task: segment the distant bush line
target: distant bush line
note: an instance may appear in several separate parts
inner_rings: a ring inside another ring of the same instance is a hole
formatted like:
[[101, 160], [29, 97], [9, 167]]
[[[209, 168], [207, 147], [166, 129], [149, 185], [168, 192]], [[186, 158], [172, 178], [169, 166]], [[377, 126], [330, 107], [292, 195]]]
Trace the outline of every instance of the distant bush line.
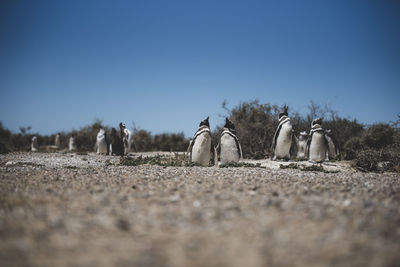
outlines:
[[[341, 159], [354, 160], [358, 168], [369, 171], [385, 170], [400, 171], [400, 115], [397, 121], [389, 123], [380, 123], [372, 125], [363, 125], [355, 119], [341, 118], [338, 113], [327, 106], [321, 106], [311, 101], [306, 115], [302, 115], [289, 107], [289, 115], [296, 135], [303, 130], [309, 132], [311, 121], [317, 117], [324, 117], [323, 128], [330, 129], [337, 140], [341, 151]], [[226, 102], [222, 102], [222, 107], [226, 114], [235, 124], [238, 136], [240, 140], [244, 158], [260, 159], [271, 156], [271, 147], [273, 135], [278, 124], [278, 115], [281, 107], [267, 103], [263, 104], [257, 100], [243, 102], [229, 110]], [[173, 133], [153, 134], [146, 130], [133, 128], [135, 146], [138, 151], [186, 151], [190, 140], [182, 133]], [[0, 153], [6, 153], [12, 151], [29, 151], [32, 137], [36, 135], [40, 146], [54, 145], [55, 135], [41, 135], [29, 132], [31, 127], [20, 127], [20, 133], [13, 133], [4, 127], [0, 121]], [[98, 120], [91, 125], [69, 132], [60, 133], [61, 149], [67, 149], [69, 137], [73, 134], [77, 135], [76, 142], [80, 152], [94, 151], [97, 133], [100, 128], [110, 129]], [[215, 145], [217, 144], [223, 125], [215, 127], [212, 133]], [[195, 131], [199, 122], [193, 122], [193, 128]]]
[[[173, 133], [151, 134], [150, 131], [134, 129], [134, 140], [137, 151], [141, 152], [148, 151], [186, 151], [189, 144], [189, 139], [185, 138], [183, 132], [179, 133]], [[4, 128], [0, 121], [0, 152], [5, 153], [15, 151], [30, 151], [31, 147], [31, 141], [34, 134], [38, 139], [38, 143], [43, 150], [46, 146], [54, 145], [55, 137], [57, 133], [50, 135], [41, 135], [37, 133], [27, 133], [26, 128], [22, 128], [21, 132], [16, 134]], [[109, 132], [110, 128], [109, 126], [103, 125], [101, 121], [97, 120], [91, 125], [83, 127], [79, 130], [74, 130], [70, 132], [60, 132], [60, 150], [64, 150], [68, 148], [68, 143], [70, 136], [74, 134], [76, 137], [76, 143], [78, 148], [78, 152], [89, 152], [95, 150], [96, 139], [99, 129], [102, 128]]]

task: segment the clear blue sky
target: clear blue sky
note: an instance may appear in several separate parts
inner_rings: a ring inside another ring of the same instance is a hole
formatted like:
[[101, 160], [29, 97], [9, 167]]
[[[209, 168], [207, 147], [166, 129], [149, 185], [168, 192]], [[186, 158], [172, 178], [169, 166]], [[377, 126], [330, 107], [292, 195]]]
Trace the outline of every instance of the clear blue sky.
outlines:
[[77, 129], [93, 122], [95, 118], [102, 119], [106, 125], [116, 126], [122, 120], [130, 127], [133, 120], [138, 127], [157, 133], [183, 131], [186, 136], [191, 136], [202, 119], [209, 115], [212, 128], [223, 122], [221, 103], [225, 98], [231, 108], [241, 102], [256, 99], [278, 105], [288, 104], [291, 109], [305, 114], [310, 99], [322, 105], [328, 104], [343, 117], [355, 118], [364, 123], [387, 122], [395, 120], [400, 111], [400, 2], [395, 0], [369, 1], [334, 0], [330, 1], [231, 1], [189, 1], [87, 1], [58, 1], [2, 0], [0, 4], [0, 119], [6, 127], [18, 133], [18, 126], [32, 126], [32, 131], [46, 134]]

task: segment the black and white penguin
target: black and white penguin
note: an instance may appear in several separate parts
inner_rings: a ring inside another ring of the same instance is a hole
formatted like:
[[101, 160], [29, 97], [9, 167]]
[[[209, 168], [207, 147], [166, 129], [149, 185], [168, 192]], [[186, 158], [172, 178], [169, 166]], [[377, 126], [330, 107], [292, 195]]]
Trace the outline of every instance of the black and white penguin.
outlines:
[[73, 151], [77, 150], [76, 142], [76, 138], [75, 134], [72, 134], [69, 139], [69, 143], [68, 148], [69, 151]]
[[239, 162], [240, 159], [242, 159], [242, 151], [240, 143], [238, 138], [236, 135], [235, 125], [233, 124], [234, 123], [227, 118], [220, 138], [220, 160], [221, 164], [224, 164], [230, 162]]
[[124, 144], [120, 134], [115, 128], [112, 128], [111, 130], [109, 144], [109, 155], [113, 155], [122, 156], [124, 153]]
[[279, 114], [279, 124], [275, 132], [272, 145], [273, 156], [273, 160], [283, 159], [285, 160], [289, 160], [291, 156], [291, 152], [293, 151], [295, 144], [293, 130], [290, 120], [288, 116], [288, 106], [285, 105], [282, 110]]
[[322, 118], [318, 118], [314, 120], [313, 120], [311, 124], [310, 136], [309, 137], [307, 144], [306, 152], [310, 162], [321, 163], [325, 161], [328, 148], [328, 143], [325, 136], [325, 132], [321, 126], [322, 122]]
[[124, 153], [125, 155], [129, 154], [129, 151], [130, 153], [133, 146], [134, 148], [133, 135], [129, 129], [128, 128], [127, 129], [125, 124], [121, 122], [119, 125], [120, 127], [121, 135], [124, 145]]
[[37, 138], [38, 137], [34, 136], [32, 137], [31, 150], [33, 152], [39, 151], [38, 150], [39, 148]]
[[303, 131], [299, 133], [299, 135], [297, 145], [298, 149], [296, 158], [297, 157], [299, 159], [305, 158], [306, 156], [306, 151], [308, 135], [306, 131]]
[[212, 157], [214, 157], [214, 165], [217, 165], [218, 162], [216, 150], [213, 144], [212, 139], [209, 122], [209, 117], [208, 117], [200, 123], [199, 128], [195, 134], [189, 145], [188, 149], [189, 157], [190, 162], [194, 162], [200, 164], [204, 166], [208, 166]]
[[98, 133], [97, 135], [96, 148], [97, 148], [96, 150], [97, 154], [103, 154], [107, 155], [108, 153], [108, 148], [106, 132], [105, 130], [101, 128]]
[[335, 138], [332, 133], [331, 129], [325, 129], [325, 137], [328, 143], [328, 156], [329, 160], [335, 159], [339, 156], [339, 152], [340, 153], [338, 144]]
[[55, 146], [58, 150], [60, 147], [60, 135], [58, 132], [55, 137]]

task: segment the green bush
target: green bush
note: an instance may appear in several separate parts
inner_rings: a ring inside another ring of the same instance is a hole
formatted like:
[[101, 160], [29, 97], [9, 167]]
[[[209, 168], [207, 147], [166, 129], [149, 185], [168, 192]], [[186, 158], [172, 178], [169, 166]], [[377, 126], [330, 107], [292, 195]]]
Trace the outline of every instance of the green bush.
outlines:
[[[272, 143], [273, 136], [278, 123], [277, 119], [276, 119], [279, 112], [277, 106], [273, 106], [269, 104], [260, 104], [258, 100], [255, 100], [250, 102], [242, 102], [236, 107], [230, 110], [226, 108], [226, 102], [223, 103], [223, 108], [228, 112], [228, 116], [235, 124], [236, 129], [242, 148], [243, 156], [246, 158], [264, 158], [271, 155], [270, 147]], [[214, 130], [214, 139], [218, 140], [222, 125]]]
[[355, 165], [360, 169], [366, 171], [391, 171], [400, 172], [400, 146], [389, 146], [381, 150], [367, 149], [360, 151], [357, 156], [355, 161]]
[[363, 145], [364, 145], [369, 148], [376, 149], [380, 149], [393, 143], [394, 139], [395, 129], [390, 126], [391, 125], [381, 123], [373, 125], [367, 129], [363, 138]]

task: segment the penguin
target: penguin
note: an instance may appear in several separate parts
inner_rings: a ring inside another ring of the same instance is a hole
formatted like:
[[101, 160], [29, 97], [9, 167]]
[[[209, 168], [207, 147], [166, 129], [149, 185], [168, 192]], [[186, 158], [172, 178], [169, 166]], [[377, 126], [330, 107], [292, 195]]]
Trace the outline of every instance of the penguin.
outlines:
[[32, 137], [31, 150], [33, 152], [39, 151], [38, 150], [39, 148], [37, 138], [38, 137], [34, 136]]
[[307, 143], [306, 151], [306, 155], [309, 159], [309, 161], [317, 163], [321, 163], [325, 161], [328, 148], [328, 143], [326, 139], [324, 130], [321, 126], [322, 122], [322, 118], [318, 118], [314, 120], [313, 120], [311, 124], [311, 128], [309, 137]]
[[339, 152], [340, 153], [338, 144], [335, 138], [332, 134], [332, 133], [331, 129], [325, 129], [325, 137], [328, 143], [328, 148], [327, 155], [329, 160], [335, 159], [339, 156]]
[[69, 139], [69, 143], [68, 150], [71, 151], [76, 151], [77, 149], [76, 142], [76, 138], [75, 134], [72, 134]]
[[57, 133], [55, 137], [55, 146], [58, 150], [60, 147], [60, 133]]
[[107, 155], [108, 154], [108, 150], [107, 137], [105, 130], [101, 128], [98, 133], [97, 136], [96, 149], [97, 147], [97, 154], [103, 154]]
[[131, 152], [132, 147], [135, 147], [133, 140], [133, 135], [129, 129], [127, 129], [125, 124], [121, 122], [119, 125], [120, 127], [121, 136], [123, 141], [124, 147], [124, 155], [130, 154], [128, 153]]
[[282, 110], [279, 114], [279, 124], [275, 132], [273, 139], [272, 147], [273, 155], [273, 160], [283, 159], [285, 160], [289, 160], [293, 151], [295, 143], [294, 139], [293, 128], [291, 124], [290, 119], [288, 116], [288, 106], [285, 105]]
[[109, 143], [109, 155], [113, 155], [122, 156], [124, 153], [124, 144], [119, 132], [114, 128], [112, 128], [111, 131]]
[[297, 157], [299, 159], [305, 158], [306, 156], [306, 151], [307, 141], [308, 135], [306, 131], [303, 131], [299, 133], [298, 141], [297, 146], [298, 146]]
[[200, 164], [204, 166], [208, 166], [212, 157], [214, 157], [214, 165], [217, 165], [218, 162], [216, 150], [213, 144], [212, 139], [209, 122], [209, 117], [208, 117], [199, 124], [199, 128], [195, 134], [189, 145], [188, 150], [189, 158], [190, 162], [194, 162]]
[[224, 164], [230, 162], [239, 162], [240, 159], [242, 159], [242, 151], [240, 143], [238, 138], [236, 135], [235, 125], [233, 124], [234, 123], [227, 118], [222, 132], [220, 138], [220, 160], [221, 164]]

